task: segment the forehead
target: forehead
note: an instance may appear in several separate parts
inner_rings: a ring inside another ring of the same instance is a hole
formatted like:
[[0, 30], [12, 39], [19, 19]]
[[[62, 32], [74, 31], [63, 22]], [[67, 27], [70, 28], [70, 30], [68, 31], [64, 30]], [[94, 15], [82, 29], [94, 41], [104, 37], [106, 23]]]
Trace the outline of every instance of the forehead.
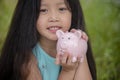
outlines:
[[58, 5], [65, 4], [65, 0], [41, 0], [41, 5], [47, 5], [54, 4]]

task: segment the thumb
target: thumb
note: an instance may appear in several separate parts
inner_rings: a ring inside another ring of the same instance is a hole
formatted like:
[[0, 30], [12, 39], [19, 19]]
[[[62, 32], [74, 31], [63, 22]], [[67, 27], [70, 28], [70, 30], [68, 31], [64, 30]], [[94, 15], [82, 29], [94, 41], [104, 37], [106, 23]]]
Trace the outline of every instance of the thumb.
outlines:
[[78, 31], [77, 30], [73, 28], [73, 30], [72, 28], [70, 32], [74, 33], [74, 32]]
[[82, 31], [82, 38], [87, 41], [88, 41], [88, 37], [86, 33]]

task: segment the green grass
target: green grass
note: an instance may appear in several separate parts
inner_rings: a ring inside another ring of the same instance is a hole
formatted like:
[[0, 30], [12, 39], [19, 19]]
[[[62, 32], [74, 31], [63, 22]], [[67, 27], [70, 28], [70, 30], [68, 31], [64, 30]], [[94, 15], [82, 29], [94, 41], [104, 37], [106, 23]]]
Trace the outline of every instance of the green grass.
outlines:
[[95, 59], [97, 68], [97, 72], [98, 80], [120, 80], [120, 77], [118, 76], [120, 73], [119, 71], [117, 71], [120, 66], [119, 61], [120, 63], [120, 59], [118, 58], [120, 55], [120, 49], [119, 51], [120, 45], [120, 38], [119, 34], [120, 26], [119, 20], [120, 22], [120, 11], [118, 7], [114, 6], [110, 0], [105, 1], [101, 0], [81, 0], [81, 2], [83, 9], [85, 17], [87, 30], [90, 36], [91, 41]]
[[1, 52], [1, 48], [2, 46], [7, 33], [9, 25], [10, 24], [13, 13], [15, 6], [17, 1], [15, 0], [9, 0], [11, 1], [7, 0], [1, 0], [0, 3], [0, 50]]

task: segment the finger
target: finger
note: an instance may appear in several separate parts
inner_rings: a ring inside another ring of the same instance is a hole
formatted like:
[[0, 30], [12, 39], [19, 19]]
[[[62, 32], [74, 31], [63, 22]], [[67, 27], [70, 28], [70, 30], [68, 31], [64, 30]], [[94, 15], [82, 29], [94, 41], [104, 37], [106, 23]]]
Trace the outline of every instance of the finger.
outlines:
[[88, 41], [88, 37], [86, 33], [82, 31], [82, 38], [87, 41]]
[[62, 56], [61, 64], [66, 64], [68, 57], [68, 53], [65, 52]]
[[79, 57], [77, 57], [77, 61], [80, 62], [81, 58]]
[[77, 68], [81, 60], [81, 57], [76, 57], [75, 56], [76, 60], [75, 62], [72, 62]]
[[84, 57], [81, 57], [80, 62], [82, 63], [84, 61]]
[[72, 56], [70, 54], [67, 61], [68, 66], [69, 65], [72, 63]]
[[81, 57], [73, 57], [72, 59], [73, 61], [71, 62], [76, 63], [80, 63], [81, 59]]
[[80, 56], [82, 57], [77, 57], [77, 61], [80, 63], [82, 63], [84, 60], [84, 56]]
[[71, 61], [71, 65], [74, 65], [72, 66], [77, 67], [79, 63], [78, 60], [78, 58], [76, 57], [72, 57]]
[[77, 60], [77, 58], [76, 57], [72, 57], [72, 61], [74, 64]]
[[78, 30], [75, 29], [71, 29], [70, 33], [71, 32], [73, 33]]
[[60, 64], [60, 54], [57, 54], [56, 57], [55, 63], [58, 64]]

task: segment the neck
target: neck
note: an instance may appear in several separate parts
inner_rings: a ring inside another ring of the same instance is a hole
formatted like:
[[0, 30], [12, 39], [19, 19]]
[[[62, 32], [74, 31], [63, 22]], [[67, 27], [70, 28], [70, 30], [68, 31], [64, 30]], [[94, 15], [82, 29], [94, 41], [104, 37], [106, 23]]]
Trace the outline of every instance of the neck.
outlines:
[[42, 48], [46, 53], [52, 57], [54, 57], [55, 59], [57, 51], [56, 50], [56, 45], [57, 41], [52, 41], [44, 39], [40, 39], [40, 42], [39, 42]]

